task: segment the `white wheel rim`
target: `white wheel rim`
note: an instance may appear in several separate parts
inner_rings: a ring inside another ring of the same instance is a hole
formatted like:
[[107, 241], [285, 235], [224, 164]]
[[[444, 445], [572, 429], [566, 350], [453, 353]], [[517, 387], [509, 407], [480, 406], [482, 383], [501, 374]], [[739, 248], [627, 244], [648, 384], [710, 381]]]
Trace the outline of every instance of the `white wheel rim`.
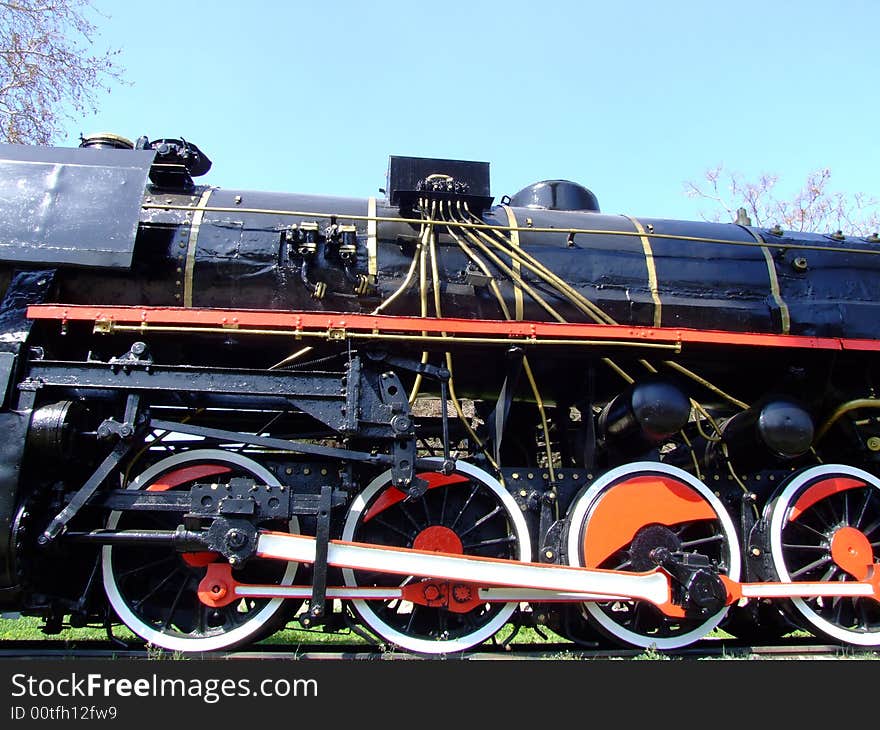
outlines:
[[[704, 483], [689, 473], [675, 466], [654, 462], [635, 462], [614, 468], [602, 475], [575, 501], [569, 522], [567, 549], [569, 565], [582, 567], [581, 548], [581, 538], [586, 518], [597, 499], [605, 490], [623, 477], [651, 472], [670, 476], [694, 489], [711, 505], [725, 533], [729, 558], [728, 576], [733, 580], [739, 580], [741, 565], [740, 551], [734, 525], [722, 503]], [[670, 637], [651, 637], [631, 631], [612, 620], [595, 602], [585, 602], [584, 608], [594, 620], [612, 635], [631, 645], [644, 648], [653, 646], [660, 650], [680, 648], [700, 639], [717, 627], [727, 613], [726, 607], [707, 619], [693, 630]]]
[[[102, 564], [104, 589], [111, 605], [125, 625], [140, 637], [152, 644], [173, 651], [210, 651], [224, 648], [245, 641], [259, 631], [280, 610], [284, 599], [280, 598], [272, 599], [251, 618], [241, 625], [227, 632], [205, 637], [190, 637], [170, 635], [157, 630], [143, 621], [132, 611], [117, 585], [112, 566], [112, 546], [107, 545], [102, 548]], [[242, 455], [217, 449], [205, 449], [185, 452], [160, 460], [129, 483], [128, 489], [140, 489], [149, 484], [159, 475], [169, 470], [194, 461], [216, 461], [233, 464], [247, 470], [254, 476], [270, 486], [277, 486], [281, 484], [272, 473], [256, 462]], [[280, 585], [292, 585], [298, 567], [298, 563], [289, 563], [281, 580]], [[115, 528], [122, 513], [114, 510], [108, 518], [107, 527], [111, 529]], [[298, 532], [298, 520], [294, 517], [289, 523], [291, 532]]]
[[[782, 531], [787, 520], [792, 504], [804, 486], [823, 476], [842, 475], [863, 481], [870, 487], [880, 490], [880, 481], [870, 473], [854, 467], [838, 464], [828, 464], [810, 468], [791, 479], [772, 503], [770, 521], [770, 541], [772, 558], [779, 580], [783, 582], [792, 582], [785, 560], [782, 542]], [[815, 612], [803, 598], [792, 598], [791, 602], [798, 612], [812, 625], [829, 636], [846, 643], [864, 646], [873, 646], [880, 645], [880, 630], [873, 632], [858, 632], [846, 629], [827, 620]]]
[[[388, 625], [371, 607], [369, 601], [357, 599], [351, 602], [363, 620], [380, 636], [403, 648], [419, 653], [436, 654], [463, 651], [484, 641], [496, 633], [508, 620], [517, 606], [516, 602], [504, 604], [499, 612], [488, 622], [473, 632], [464, 636], [446, 640], [431, 640], [410, 636]], [[531, 551], [527, 525], [516, 502], [498, 481], [482, 470], [466, 462], [457, 461], [456, 471], [471, 477], [490, 489], [503, 504], [517, 539], [519, 561], [531, 561]], [[342, 535], [342, 540], [351, 541], [362, 515], [376, 494], [391, 485], [391, 470], [378, 475], [355, 499], [348, 512]], [[351, 587], [358, 586], [352, 569], [344, 568], [342, 572], [345, 585]], [[441, 464], [443, 459], [431, 457], [431, 460]]]

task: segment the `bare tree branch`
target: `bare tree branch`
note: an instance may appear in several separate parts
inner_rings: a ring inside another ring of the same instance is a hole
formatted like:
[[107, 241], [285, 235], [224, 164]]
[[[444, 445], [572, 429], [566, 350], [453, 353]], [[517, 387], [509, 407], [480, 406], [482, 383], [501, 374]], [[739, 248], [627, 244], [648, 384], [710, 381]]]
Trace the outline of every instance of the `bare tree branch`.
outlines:
[[755, 182], [746, 181], [739, 173], [728, 171], [720, 165], [705, 171], [703, 182], [685, 181], [684, 192], [688, 197], [705, 200], [711, 204], [709, 210], [699, 212], [704, 220], [721, 221], [736, 221], [738, 208], [744, 208], [753, 224], [760, 227], [779, 225], [784, 229], [802, 232], [810, 231], [824, 233], [840, 231], [849, 235], [868, 236], [880, 230], [880, 199], [862, 193], [848, 194], [830, 191], [831, 170], [824, 168], [810, 173], [801, 189], [791, 197], [780, 197], [776, 191], [778, 176], [762, 174]]
[[0, 140], [13, 143], [48, 144], [60, 134], [64, 121], [97, 109], [96, 99], [99, 92], [108, 91], [110, 82], [121, 81], [121, 71], [117, 65], [118, 50], [93, 51], [98, 28], [88, 17], [96, 11], [89, 0], [0, 0]]

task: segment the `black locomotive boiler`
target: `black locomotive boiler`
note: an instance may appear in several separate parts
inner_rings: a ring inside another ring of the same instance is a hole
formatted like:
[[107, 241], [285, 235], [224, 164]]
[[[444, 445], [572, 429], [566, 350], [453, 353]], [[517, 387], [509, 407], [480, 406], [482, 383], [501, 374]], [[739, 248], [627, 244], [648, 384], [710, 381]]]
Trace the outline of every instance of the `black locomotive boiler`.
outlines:
[[880, 282], [879, 240], [831, 234], [603, 214], [592, 191], [566, 180], [542, 180], [494, 203], [487, 163], [391, 156], [383, 198], [360, 199], [219, 189], [194, 182], [212, 163], [197, 146], [184, 140], [95, 135], [76, 148], [0, 146], [0, 429], [0, 608], [42, 617], [50, 634], [69, 626], [123, 624], [155, 646], [186, 652], [233, 648], [267, 636], [290, 621], [331, 631], [347, 628], [414, 652], [443, 655], [488, 641], [505, 625], [543, 624], [572, 639], [672, 650], [720, 628], [759, 644], [799, 628], [840, 643], [880, 645], [880, 574], [875, 569], [880, 526], [880, 400], [877, 396]]

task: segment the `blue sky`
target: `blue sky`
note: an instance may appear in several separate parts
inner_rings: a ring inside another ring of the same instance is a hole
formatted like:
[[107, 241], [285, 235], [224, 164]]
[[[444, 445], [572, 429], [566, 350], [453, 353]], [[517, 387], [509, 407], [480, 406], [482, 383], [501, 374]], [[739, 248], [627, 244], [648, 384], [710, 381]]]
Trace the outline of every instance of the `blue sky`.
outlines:
[[367, 197], [384, 185], [389, 154], [488, 161], [496, 200], [540, 179], [565, 178], [583, 183], [597, 194], [603, 211], [651, 217], [698, 218], [705, 204], [685, 197], [682, 185], [718, 163], [752, 178], [766, 172], [780, 175], [782, 188], [794, 190], [812, 169], [831, 168], [833, 190], [878, 194], [880, 103], [877, 91], [879, 4], [876, 0], [694, 2], [458, 1], [438, 2], [273, 2], [269, 0], [195, 2], [94, 0], [109, 19], [99, 19], [100, 44], [116, 46], [130, 86], [114, 85], [110, 94], [98, 97], [99, 113], [70, 122], [61, 145], [78, 145], [79, 134], [108, 130], [127, 137], [183, 137], [196, 143], [213, 161], [213, 170], [199, 181], [223, 187]]

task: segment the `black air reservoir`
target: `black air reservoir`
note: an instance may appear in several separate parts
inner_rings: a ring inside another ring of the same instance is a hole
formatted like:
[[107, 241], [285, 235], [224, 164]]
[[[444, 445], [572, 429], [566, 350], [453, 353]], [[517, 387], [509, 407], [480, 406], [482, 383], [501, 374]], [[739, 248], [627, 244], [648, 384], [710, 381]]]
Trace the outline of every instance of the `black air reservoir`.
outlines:
[[689, 399], [676, 385], [661, 379], [652, 379], [633, 384], [616, 397], [603, 409], [598, 418], [598, 429], [602, 439], [614, 452], [631, 456], [643, 454], [661, 443], [679, 431], [688, 423], [691, 407]]
[[[742, 412], [727, 420], [721, 428], [723, 441], [727, 448], [727, 453], [736, 471], [748, 471], [785, 464], [807, 453], [814, 439], [814, 425], [811, 416], [801, 405], [788, 398], [780, 397], [771, 400]], [[707, 462], [717, 462], [721, 456], [718, 444], [711, 444], [707, 454]]]

